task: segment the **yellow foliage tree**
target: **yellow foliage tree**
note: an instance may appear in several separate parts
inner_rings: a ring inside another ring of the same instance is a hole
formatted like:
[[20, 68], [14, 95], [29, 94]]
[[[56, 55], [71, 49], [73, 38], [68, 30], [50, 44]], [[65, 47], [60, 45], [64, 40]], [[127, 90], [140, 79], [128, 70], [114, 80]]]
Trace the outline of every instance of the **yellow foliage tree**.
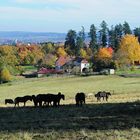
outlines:
[[8, 69], [7, 68], [3, 68], [0, 73], [0, 81], [3, 82], [7, 82], [11, 80], [11, 75]]
[[43, 63], [49, 66], [54, 67], [55, 67], [55, 63], [57, 59], [57, 56], [52, 54], [47, 54], [44, 60], [45, 62]]
[[67, 56], [67, 54], [64, 48], [65, 47], [60, 47], [57, 49], [57, 53], [58, 57], [62, 56], [66, 57], [64, 56]]
[[[129, 34], [125, 35], [122, 39], [120, 44], [120, 48], [119, 52], [122, 54], [124, 54], [123, 58], [124, 57], [125, 57], [127, 58], [124, 58], [128, 60], [130, 64], [134, 64], [135, 61], [140, 61], [140, 45], [138, 41], [138, 38], [133, 35], [127, 35]], [[119, 58], [122, 59], [122, 58], [123, 57]]]
[[85, 51], [82, 47], [80, 50], [80, 55], [82, 58], [86, 58], [87, 56], [87, 54], [86, 49]]
[[4, 65], [16, 66], [14, 65], [18, 64], [18, 60], [16, 56], [16, 48], [13, 46], [1, 46], [0, 49], [0, 55], [1, 59], [3, 59], [4, 63], [6, 64]]

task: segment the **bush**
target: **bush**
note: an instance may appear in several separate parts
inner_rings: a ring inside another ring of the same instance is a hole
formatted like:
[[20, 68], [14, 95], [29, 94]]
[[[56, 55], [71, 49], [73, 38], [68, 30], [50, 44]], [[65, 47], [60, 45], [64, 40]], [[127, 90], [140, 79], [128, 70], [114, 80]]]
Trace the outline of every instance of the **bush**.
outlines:
[[0, 73], [0, 81], [1, 83], [5, 82], [9, 82], [11, 79], [11, 75], [8, 69], [7, 68], [3, 68]]
[[116, 67], [115, 62], [109, 59], [97, 59], [93, 62], [94, 64], [94, 68], [93, 66], [94, 71], [100, 71], [104, 69], [116, 69]]

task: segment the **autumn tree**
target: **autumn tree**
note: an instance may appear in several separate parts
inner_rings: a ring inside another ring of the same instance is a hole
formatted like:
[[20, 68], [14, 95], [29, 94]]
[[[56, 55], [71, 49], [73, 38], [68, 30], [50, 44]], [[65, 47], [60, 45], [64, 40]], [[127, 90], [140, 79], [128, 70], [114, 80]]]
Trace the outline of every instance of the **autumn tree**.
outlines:
[[8, 71], [9, 70], [11, 74], [16, 74], [17, 68], [16, 70], [16, 65], [20, 64], [19, 63], [19, 61], [17, 51], [15, 46], [9, 46], [5, 45], [7, 46], [1, 46], [0, 49], [0, 68], [6, 67], [7, 69], [8, 67]]
[[13, 46], [1, 46], [0, 49], [0, 58], [2, 62], [3, 60], [4, 64], [4, 65], [9, 66], [14, 66], [18, 64], [17, 53], [17, 51], [15, 47]]
[[34, 45], [21, 45], [23, 46], [19, 46], [17, 47], [18, 51], [18, 55], [20, 59], [20, 64], [37, 64], [40, 59], [43, 59], [44, 55], [44, 54], [40, 46]]
[[58, 57], [65, 56], [63, 57], [67, 56], [67, 52], [65, 51], [64, 47], [60, 47], [58, 48], [56, 53]]
[[80, 57], [85, 58], [87, 57], [87, 53], [85, 49], [83, 48], [81, 48], [80, 51]]
[[114, 50], [110, 47], [106, 48], [100, 48], [98, 52], [98, 58], [101, 59], [107, 58], [111, 59], [112, 57], [113, 51]]
[[46, 66], [51, 67], [55, 67], [55, 63], [57, 59], [57, 56], [53, 54], [47, 54], [43, 60], [43, 64]]
[[[128, 63], [133, 65], [135, 62], [136, 61], [140, 61], [140, 45], [138, 41], [138, 38], [133, 35], [127, 35], [129, 34], [125, 35], [122, 39], [120, 44], [120, 48], [117, 53], [117, 58], [115, 59], [119, 60], [117, 62], [121, 64], [122, 64], [122, 60], [123, 61], [123, 65], [129, 64]], [[125, 58], [125, 62], [124, 60]]]
[[42, 46], [42, 48], [46, 54], [50, 53], [54, 53], [55, 51], [55, 47], [53, 43], [51, 42], [46, 42], [48, 43], [43, 43]]
[[4, 68], [0, 70], [0, 83], [7, 82], [11, 80], [11, 75], [9, 71], [5, 66]]
[[101, 71], [102, 69], [109, 68], [115, 68], [114, 61], [112, 59], [113, 53], [113, 49], [110, 47], [107, 48], [103, 47], [104, 48], [100, 48], [98, 52], [96, 57], [94, 57], [93, 62], [94, 64], [93, 69], [96, 71]]

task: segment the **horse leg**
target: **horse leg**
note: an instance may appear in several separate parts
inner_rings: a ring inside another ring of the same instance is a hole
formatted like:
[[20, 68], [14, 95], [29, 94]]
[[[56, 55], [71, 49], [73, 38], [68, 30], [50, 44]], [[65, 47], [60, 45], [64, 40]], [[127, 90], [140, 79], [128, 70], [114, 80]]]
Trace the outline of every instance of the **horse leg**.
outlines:
[[39, 105], [41, 108], [42, 104], [42, 101], [39, 101]]
[[24, 102], [24, 108], [26, 103], [27, 102]]
[[106, 96], [106, 101], [108, 101], [108, 96]]

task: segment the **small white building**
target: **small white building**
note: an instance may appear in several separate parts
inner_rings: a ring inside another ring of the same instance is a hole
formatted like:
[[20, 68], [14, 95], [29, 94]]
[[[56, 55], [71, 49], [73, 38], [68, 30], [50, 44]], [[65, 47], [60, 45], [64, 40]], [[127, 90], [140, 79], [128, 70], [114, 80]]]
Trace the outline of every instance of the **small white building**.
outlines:
[[113, 69], [109, 69], [109, 73], [110, 75], [114, 75], [115, 74], [115, 70]]
[[90, 66], [89, 62], [85, 59], [83, 59], [80, 64], [81, 66], [80, 67], [81, 73], [84, 72], [88, 71]]

